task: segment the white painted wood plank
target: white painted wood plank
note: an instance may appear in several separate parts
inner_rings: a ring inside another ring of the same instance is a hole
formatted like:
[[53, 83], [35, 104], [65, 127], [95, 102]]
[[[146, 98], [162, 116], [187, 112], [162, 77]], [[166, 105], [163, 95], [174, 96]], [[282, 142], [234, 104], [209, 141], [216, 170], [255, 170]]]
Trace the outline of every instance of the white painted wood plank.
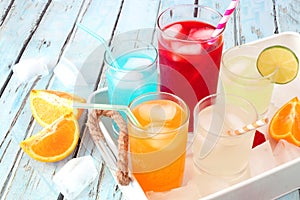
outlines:
[[[68, 48], [64, 51], [63, 56], [75, 64], [88, 84], [88, 87], [75, 87], [66, 89], [78, 95], [84, 96], [86, 98], [92, 93], [95, 87], [97, 87], [97, 79], [101, 76], [104, 48], [98, 41], [80, 29], [77, 29], [73, 38], [69, 41]], [[77, 199], [123, 199], [122, 194], [107, 167], [104, 167], [102, 162], [100, 153], [89, 135], [87, 128], [85, 128], [81, 138], [81, 144], [77, 156], [92, 155], [96, 164], [99, 168], [98, 171], [101, 172], [94, 182], [87, 188], [83, 191]], [[83, 17], [78, 20], [83, 24], [98, 34], [109, 42], [111, 36], [114, 31], [115, 22], [118, 18], [119, 10], [121, 6], [121, 1], [99, 0], [97, 1], [92, 1], [83, 11]], [[55, 78], [50, 86], [51, 89], [66, 90], [59, 80]], [[97, 16], [97, 20], [95, 20], [95, 16]]]
[[[2, 148], [0, 148], [0, 152], [6, 163], [12, 163], [6, 159], [13, 160], [18, 152], [18, 143], [16, 142], [24, 137], [26, 133], [25, 127], [29, 126], [31, 114], [28, 106], [28, 102], [25, 102], [27, 92], [29, 92], [31, 84], [19, 87], [14, 76], [13, 76], [1, 99], [0, 104], [1, 108], [6, 108], [0, 115], [0, 121], [4, 128], [0, 127], [1, 134], [9, 132], [9, 136], [2, 143]], [[7, 199], [23, 198], [34, 199], [56, 199], [58, 192], [53, 187], [51, 179], [53, 174], [69, 159], [58, 163], [50, 164], [41, 163], [34, 161], [24, 154], [16, 173], [11, 174], [16, 178], [12, 179], [14, 186], [8, 191]], [[59, 58], [60, 50], [70, 31], [72, 24], [67, 23], [68, 19], [64, 19], [65, 22], [60, 22], [60, 26], [56, 26], [56, 21], [49, 22], [55, 9], [60, 10], [65, 7], [54, 2], [49, 6], [53, 6], [52, 10], [42, 23], [33, 37], [36, 38], [31, 40], [28, 47], [25, 51], [22, 59], [33, 56], [40, 55], [51, 55], [54, 60]], [[95, 69], [100, 70], [101, 66], [91, 67], [88, 65], [93, 63], [99, 53], [99, 59], [102, 60], [103, 49], [93, 40], [89, 38], [83, 42], [87, 36], [77, 30], [76, 36], [72, 39], [71, 44], [64, 55], [73, 62], [80, 68], [85, 67], [90, 70]], [[99, 19], [95, 20], [94, 15], [102, 8], [106, 8], [105, 11], [118, 11], [119, 4], [109, 1], [99, 1], [93, 0], [90, 5], [86, 5], [87, 9], [83, 19], [89, 26], [108, 39], [113, 31], [113, 23], [116, 18], [117, 12], [105, 12], [99, 15]], [[89, 189], [85, 190], [80, 199], [118, 199], [123, 198], [111, 176], [107, 169], [100, 167], [103, 172]], [[95, 158], [99, 158], [99, 152], [96, 151], [90, 138], [84, 137], [88, 133], [84, 133], [83, 138], [84, 142], [79, 151], [79, 156], [90, 154]], [[55, 89], [73, 91], [80, 93], [79, 89], [72, 90], [64, 88], [58, 80], [54, 79], [50, 86], [51, 89]], [[46, 88], [50, 75], [40, 80], [35, 88]], [[15, 126], [10, 131], [9, 125], [14, 123], [12, 118], [18, 111], [21, 106], [21, 111]], [[52, 27], [57, 27], [68, 30], [61, 35], [51, 31]], [[119, 18], [125, 22], [118, 22], [123, 25], [132, 19], [132, 15], [127, 22], [126, 17]], [[127, 1], [123, 3], [131, 10], [130, 4], [135, 1]], [[30, 181], [25, 184], [18, 184], [30, 177]], [[0, 173], [6, 167], [13, 167], [8, 165], [0, 167]], [[64, 16], [62, 11], [59, 15], [63, 15], [61, 19], [67, 15], [72, 15], [70, 11]], [[35, 126], [34, 132], [38, 131], [41, 127]], [[76, 2], [77, 7], [69, 9], [78, 9], [80, 3]], [[75, 21], [74, 16], [67, 16], [72, 18], [71, 22]], [[23, 101], [27, 104], [22, 108]], [[1, 118], [3, 112], [6, 116]], [[218, 3], [212, 5], [218, 7]], [[46, 27], [46, 24], [50, 24], [50, 27]], [[86, 60], [94, 60], [90, 63]], [[121, 25], [118, 30], [122, 30]], [[130, 27], [131, 25], [124, 28], [125, 29]], [[45, 29], [45, 32], [39, 29]], [[102, 27], [110, 27], [104, 29]], [[101, 162], [99, 159], [99, 164], [100, 166]], [[94, 89], [90, 88], [91, 92]], [[114, 189], [118, 190], [115, 193]], [[108, 18], [103, 17], [102, 14]], [[8, 111], [12, 108], [11, 112]], [[25, 197], [23, 195], [24, 191]]]
[[266, 37], [274, 34], [275, 30], [274, 15], [273, 4], [272, 0], [255, 0], [251, 1], [245, 0], [240, 0], [240, 5], [238, 15], [238, 24], [237, 28], [238, 32], [238, 40], [239, 44], [242, 44]]
[[1, 0], [0, 3], [0, 25], [2, 24], [10, 9], [13, 3], [13, 0]]
[[120, 12], [120, 17], [116, 30], [116, 34], [122, 33], [138, 29], [155, 28], [156, 24], [156, 21], [158, 13], [159, 5], [159, 1], [155, 0], [149, 0], [145, 1], [137, 0], [125, 0], [123, 6], [121, 14]]
[[[180, 4], [194, 4], [195, 1], [193, 0], [161, 0], [161, 2], [160, 13], [166, 9], [174, 6]], [[200, 0], [199, 3], [200, 4], [202, 4]]]
[[277, 3], [276, 7], [277, 11], [277, 20], [279, 27], [279, 32], [290, 31], [294, 31], [300, 33], [300, 0], [278, 0], [276, 1]]
[[[0, 32], [0, 85], [0, 89], [2, 88], [8, 77], [11, 71], [10, 66], [16, 62], [19, 56], [22, 51], [22, 48], [26, 45], [27, 41], [31, 37], [31, 33], [35, 28], [46, 4], [47, 0], [42, 0], [37, 2], [27, 1], [15, 1], [8, 13], [1, 27]], [[24, 13], [24, 9], [28, 12], [28, 14]]]
[[[27, 57], [35, 57], [41, 55], [49, 55], [54, 59], [58, 59], [61, 49], [66, 41], [75, 21], [76, 21], [77, 15], [83, 1], [74, 1], [67, 4], [63, 1], [57, 2], [57, 1], [50, 5], [43, 19], [40, 23], [36, 31], [25, 50], [21, 60]], [[17, 152], [11, 154], [8, 152], [19, 150], [18, 141], [25, 137], [27, 133], [26, 127], [30, 126], [31, 114], [28, 103], [26, 93], [30, 91], [32, 82], [18, 89], [18, 85], [13, 74], [12, 78], [2, 96], [1, 101], [5, 107], [3, 113], [5, 114], [0, 117], [5, 126], [1, 126], [1, 134], [4, 133], [9, 132], [9, 137], [5, 138], [4, 142], [17, 138], [15, 143], [5, 146], [1, 146], [1, 150], [4, 149], [3, 156], [7, 158], [6, 163], [13, 165], [18, 156]], [[4, 175], [10, 173], [11, 169], [18, 169], [12, 172], [11, 177], [7, 176], [8, 178], [12, 178], [6, 188], [5, 196], [10, 197], [14, 196], [16, 192], [20, 190], [20, 188], [24, 189], [21, 194], [26, 199], [41, 199], [36, 195], [39, 191], [42, 195], [49, 194], [49, 199], [57, 198], [59, 193], [57, 191], [49, 193], [49, 190], [53, 190], [49, 186], [49, 182], [44, 179], [39, 172], [44, 171], [43, 176], [48, 177], [53, 175], [54, 170], [49, 170], [49, 174], [45, 173], [48, 165], [35, 166], [33, 160], [24, 155], [20, 161], [20, 165], [11, 166], [5, 169], [0, 166], [1, 172]], [[41, 79], [36, 87], [40, 89], [47, 86], [50, 76]], [[42, 128], [36, 127], [33, 133], [37, 133]], [[26, 166], [30, 166], [30, 169], [23, 170], [26, 162]], [[13, 118], [19, 110], [20, 108], [20, 115]], [[35, 186], [31, 189], [25, 189], [29, 186]], [[27, 10], [23, 10], [23, 15], [26, 15]], [[58, 32], [50, 30], [61, 30], [60, 35]], [[22, 102], [26, 103], [23, 109], [22, 107]], [[29, 8], [27, 15], [31, 15]], [[36, 178], [32, 179], [33, 173]], [[13, 120], [17, 120], [15, 125]], [[14, 126], [11, 129], [10, 125]]]

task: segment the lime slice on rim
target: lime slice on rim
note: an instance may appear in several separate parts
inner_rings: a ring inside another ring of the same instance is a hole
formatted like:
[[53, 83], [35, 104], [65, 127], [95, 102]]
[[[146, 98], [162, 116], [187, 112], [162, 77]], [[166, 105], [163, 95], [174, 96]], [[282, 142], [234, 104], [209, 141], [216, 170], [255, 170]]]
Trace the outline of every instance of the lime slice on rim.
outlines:
[[258, 57], [256, 65], [259, 72], [262, 76], [267, 76], [275, 72], [274, 76], [272, 78], [275, 83], [280, 84], [284, 84], [289, 82], [295, 79], [297, 75], [299, 68], [299, 62], [297, 57], [295, 53], [290, 49], [284, 46], [276, 45], [275, 46], [271, 46], [266, 48], [262, 50]]

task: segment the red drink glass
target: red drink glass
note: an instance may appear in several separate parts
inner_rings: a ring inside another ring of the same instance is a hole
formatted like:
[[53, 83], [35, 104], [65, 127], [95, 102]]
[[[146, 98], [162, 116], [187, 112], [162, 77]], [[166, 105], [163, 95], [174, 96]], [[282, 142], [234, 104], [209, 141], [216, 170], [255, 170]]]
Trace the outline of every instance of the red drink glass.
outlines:
[[[212, 33], [222, 17], [220, 13], [211, 8], [199, 5], [194, 5], [177, 5], [162, 12], [158, 18], [157, 24], [159, 29], [158, 34], [159, 67], [160, 69], [160, 90], [166, 92], [172, 93], [178, 96], [184, 100], [192, 111], [197, 102], [208, 95], [216, 93], [218, 83], [220, 66], [223, 44], [223, 31], [214, 38], [211, 38]], [[192, 132], [192, 126], [188, 129]], [[191, 121], [194, 119], [190, 116]]]

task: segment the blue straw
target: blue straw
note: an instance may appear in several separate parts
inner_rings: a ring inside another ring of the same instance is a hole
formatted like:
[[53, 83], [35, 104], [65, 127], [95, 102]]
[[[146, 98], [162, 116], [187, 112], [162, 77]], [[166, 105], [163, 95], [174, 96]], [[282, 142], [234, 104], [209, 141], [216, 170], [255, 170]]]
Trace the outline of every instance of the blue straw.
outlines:
[[111, 64], [115, 67], [119, 69], [121, 68], [116, 61], [112, 55], [111, 52], [110, 48], [106, 45], [106, 41], [100, 36], [82, 24], [81, 23], [77, 23], [77, 26], [81, 29], [83, 30], [90, 35], [99, 41], [103, 44], [106, 51], [106, 52], [111, 60], [112, 62]]

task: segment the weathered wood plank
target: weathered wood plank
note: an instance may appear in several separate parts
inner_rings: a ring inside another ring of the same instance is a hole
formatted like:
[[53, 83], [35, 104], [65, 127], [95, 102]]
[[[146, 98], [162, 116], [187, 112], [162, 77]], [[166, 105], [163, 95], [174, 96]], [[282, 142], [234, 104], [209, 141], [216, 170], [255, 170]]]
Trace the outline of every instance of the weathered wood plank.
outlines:
[[[8, 184], [1, 182], [1, 186], [4, 190], [1, 194], [8, 198], [12, 197], [19, 193], [26, 199], [34, 199], [39, 191], [43, 195], [49, 194], [49, 199], [58, 198], [58, 191], [52, 192], [48, 192], [54, 190], [48, 185], [52, 182], [47, 181], [45, 177], [50, 178], [55, 170], [46, 171], [50, 165], [42, 163], [35, 164], [35, 161], [31, 159], [26, 155], [19, 158], [17, 153], [24, 154], [19, 148], [18, 143], [26, 137], [28, 130], [31, 126], [31, 114], [27, 99], [27, 95], [30, 90], [33, 83], [31, 82], [26, 85], [19, 86], [14, 74], [8, 83], [7, 90], [5, 90], [0, 101], [5, 105], [3, 113], [0, 118], [1, 122], [6, 125], [1, 126], [1, 134], [8, 134], [2, 143], [5, 144], [10, 140], [16, 140], [16, 142], [10, 142], [9, 145], [1, 146], [2, 155], [7, 159], [5, 163], [11, 166], [0, 166], [1, 172], [7, 178]], [[83, 1], [76, 1], [70, 2], [56, 1], [49, 5], [35, 32], [30, 38], [26, 47], [22, 53], [21, 60], [30, 57], [37, 57], [47, 55], [53, 59], [58, 60], [62, 49], [67, 38], [72, 29]], [[46, 88], [48, 84], [50, 76], [42, 78], [37, 84], [36, 88]], [[25, 20], [27, 15], [31, 16], [31, 10], [23, 8], [22, 15]], [[32, 132], [34, 134], [42, 129], [36, 125]], [[29, 30], [31, 30], [31, 26], [28, 26]], [[24, 32], [26, 33], [24, 26]]]
[[150, 28], [154, 29], [156, 25], [156, 21], [158, 13], [159, 5], [159, 1], [155, 0], [139, 1], [141, 0], [125, 0], [123, 6], [122, 11], [121, 11], [119, 20], [117, 25], [115, 34], [123, 33], [129, 31], [140, 29], [145, 29]]
[[[85, 79], [88, 85], [84, 87], [77, 86], [68, 89], [74, 93], [85, 97], [86, 98], [92, 93], [97, 86], [98, 80], [102, 72], [102, 68], [104, 48], [98, 41], [80, 29], [77, 29], [75, 35], [68, 42], [68, 48], [63, 52], [63, 57], [73, 62]], [[83, 131], [81, 139], [81, 144], [79, 148], [77, 156], [92, 155], [98, 168], [99, 174], [95, 181], [81, 193], [78, 199], [123, 199], [122, 194], [108, 169], [103, 165], [100, 153], [89, 135], [89, 132], [85, 126], [83, 126]], [[102, 1], [91, 1], [82, 11], [82, 16], [78, 21], [83, 24], [108, 41], [107, 44], [108, 44], [115, 27], [115, 22], [118, 18], [119, 12], [121, 8], [121, 1], [100, 0]], [[54, 79], [50, 86], [51, 89], [55, 89], [62, 90], [66, 89], [61, 83], [60, 81], [55, 78]], [[95, 20], [95, 16], [97, 16], [97, 20]]]
[[[1, 191], [0, 196], [5, 199], [56, 199], [59, 192], [55, 187], [52, 181], [52, 177], [73, 155], [61, 162], [47, 164], [34, 161], [20, 150], [18, 144], [24, 138], [39, 131], [41, 127], [31, 124], [32, 120], [28, 102], [28, 93], [33, 85], [36, 88], [47, 88], [68, 91], [77, 94], [81, 94], [85, 97], [96, 88], [94, 84], [100, 76], [102, 83], [105, 79], [102, 73], [103, 47], [92, 38], [80, 30], [76, 30], [76, 36], [70, 36], [77, 19], [109, 41], [113, 35], [141, 28], [155, 27], [156, 17], [162, 9], [178, 3], [193, 3], [193, 0], [170, 0], [158, 2], [152, 0], [140, 2], [136, 0], [114, 1], [107, 0], [71, 1], [53, 1], [48, 6], [48, 1], [25, 1], [15, 0], [13, 5], [3, 23], [0, 32], [0, 47], [1, 55], [5, 55], [0, 58], [0, 80], [6, 79], [11, 72], [10, 65], [17, 61], [32, 57], [47, 56], [53, 65], [59, 60], [61, 55], [73, 62], [88, 81], [90, 85], [84, 88], [80, 87], [67, 88], [55, 77], [51, 79], [51, 75], [42, 78], [36, 85], [31, 82], [26, 85], [19, 85], [13, 74], [9, 80], [8, 84], [1, 97], [0, 102], [1, 111], [0, 120], [0, 136], [1, 140], [0, 151], [1, 158], [0, 172], [2, 176], [8, 178], [0, 180]], [[225, 32], [225, 48], [238, 44], [251, 41], [274, 33], [268, 28], [275, 29], [270, 20], [273, 11], [264, 19], [262, 14], [258, 14], [255, 19], [264, 21], [254, 23], [254, 19], [250, 19], [247, 15], [252, 5], [257, 13], [260, 6], [268, 11], [272, 10], [270, 1], [256, 0], [253, 5], [244, 4], [237, 14], [237, 23], [231, 18]], [[99, 177], [80, 195], [79, 199], [124, 199], [107, 168], [102, 166], [99, 152], [83, 126], [81, 141], [77, 156], [92, 155], [96, 162], [99, 172]], [[298, 0], [278, 0], [277, 20], [281, 31], [293, 30], [299, 32], [299, 22], [293, 19], [294, 14], [298, 20], [299, 11]], [[218, 9], [222, 13], [227, 6], [228, 2], [218, 2], [206, 0], [199, 2]], [[0, 11], [5, 10], [9, 5], [10, 1], [0, 1]], [[78, 17], [77, 12], [82, 8], [83, 12]], [[234, 34], [235, 30], [239, 31], [236, 38]], [[267, 26], [260, 27], [267, 22]], [[124, 10], [118, 15], [121, 8]], [[17, 31], [14, 27], [20, 27]], [[100, 83], [100, 87], [105, 85]]]
[[11, 8], [11, 5], [12, 7], [14, 1], [12, 0], [1, 0], [0, 3], [0, 26], [2, 25], [8, 13]]
[[[45, 7], [47, 7], [47, 0], [33, 2], [31, 1], [14, 1], [14, 2], [6, 16], [4, 21], [1, 26], [0, 33], [0, 55], [1, 53], [0, 62], [0, 92], [2, 92], [7, 81], [10, 77], [11, 69], [11, 65], [18, 61], [23, 50], [27, 45], [34, 31], [43, 15]], [[24, 10], [28, 11], [28, 15], [25, 15]]]
[[258, 0], [252, 1], [244, 0], [240, 0], [240, 5], [237, 14], [237, 40], [238, 44], [242, 44], [256, 40], [274, 34], [276, 28], [274, 20], [274, 16], [273, 1], [271, 0]]
[[300, 33], [300, 0], [276, 0], [277, 18], [279, 29], [280, 32], [289, 31], [294, 31]]

